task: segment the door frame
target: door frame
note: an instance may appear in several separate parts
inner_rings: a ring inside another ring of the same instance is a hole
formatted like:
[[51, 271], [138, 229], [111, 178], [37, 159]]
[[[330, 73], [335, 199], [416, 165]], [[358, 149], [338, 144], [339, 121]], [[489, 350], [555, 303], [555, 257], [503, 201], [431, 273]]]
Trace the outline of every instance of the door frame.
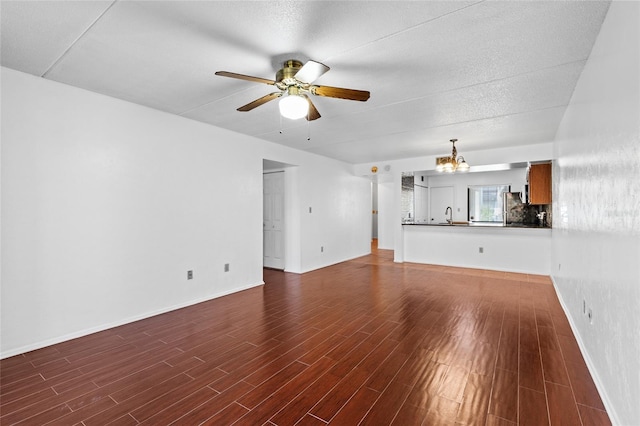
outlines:
[[[269, 170], [267, 171], [263, 171], [263, 201], [263, 227], [262, 231], [263, 249], [263, 255], [262, 257], [263, 267], [285, 271], [286, 261], [286, 215], [286, 201], [285, 178], [286, 176], [284, 170]], [[265, 205], [264, 191], [265, 187], [264, 183], [266, 175], [274, 175], [276, 174], [281, 174], [281, 178], [279, 181], [279, 190], [282, 194], [282, 198], [281, 207], [282, 211], [280, 235], [280, 244], [282, 249], [281, 256], [281, 265], [265, 265], [265, 232], [267, 232], [264, 226], [265, 221], [264, 214], [264, 203]]]
[[[263, 167], [262, 174], [273, 172], [284, 172], [284, 202], [285, 206], [284, 213], [284, 227], [285, 231], [284, 238], [284, 258], [285, 262], [284, 269], [285, 272], [302, 273], [301, 262], [301, 213], [299, 187], [299, 166], [295, 165], [267, 159], [263, 159]], [[260, 242], [264, 237], [264, 232], [262, 227], [260, 227]], [[261, 192], [261, 209], [264, 202], [263, 198], [264, 188]], [[261, 262], [264, 263], [264, 253], [261, 252]], [[262, 186], [265, 182], [261, 176]]]

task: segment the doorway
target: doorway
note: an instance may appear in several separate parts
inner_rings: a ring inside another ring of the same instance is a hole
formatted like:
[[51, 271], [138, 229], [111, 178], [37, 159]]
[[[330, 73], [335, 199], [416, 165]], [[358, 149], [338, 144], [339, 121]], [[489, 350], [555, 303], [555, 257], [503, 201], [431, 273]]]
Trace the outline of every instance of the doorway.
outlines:
[[284, 212], [285, 208], [284, 199], [284, 171], [263, 173], [263, 266], [269, 268], [285, 270], [284, 243]]
[[372, 241], [377, 243], [378, 235], [378, 187], [377, 176], [373, 176], [371, 185], [372, 193], [372, 233], [371, 231], [372, 237]]

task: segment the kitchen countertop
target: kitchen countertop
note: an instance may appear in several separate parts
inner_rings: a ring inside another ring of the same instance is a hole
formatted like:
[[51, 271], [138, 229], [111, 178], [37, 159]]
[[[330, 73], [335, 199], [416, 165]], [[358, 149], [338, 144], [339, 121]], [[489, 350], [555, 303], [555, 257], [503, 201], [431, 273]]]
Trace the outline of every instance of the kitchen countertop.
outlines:
[[479, 222], [473, 223], [456, 223], [452, 224], [444, 223], [439, 223], [435, 224], [415, 222], [403, 221], [402, 225], [418, 226], [437, 227], [444, 227], [467, 228], [519, 228], [542, 229], [551, 229], [551, 226], [542, 226], [535, 224], [521, 224], [523, 223], [511, 224], [505, 225], [501, 223], [483, 223]]

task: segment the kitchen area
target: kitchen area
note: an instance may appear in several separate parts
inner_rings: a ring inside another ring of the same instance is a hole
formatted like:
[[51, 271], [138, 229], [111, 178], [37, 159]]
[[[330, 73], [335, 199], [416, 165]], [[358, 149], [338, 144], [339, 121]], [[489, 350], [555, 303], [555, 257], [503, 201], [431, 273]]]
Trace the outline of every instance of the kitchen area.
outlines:
[[408, 172], [403, 173], [401, 198], [403, 262], [411, 262], [546, 275], [550, 274], [550, 261], [552, 218], [552, 161], [539, 161], [471, 167], [469, 171], [461, 173], [439, 173], [433, 170]]

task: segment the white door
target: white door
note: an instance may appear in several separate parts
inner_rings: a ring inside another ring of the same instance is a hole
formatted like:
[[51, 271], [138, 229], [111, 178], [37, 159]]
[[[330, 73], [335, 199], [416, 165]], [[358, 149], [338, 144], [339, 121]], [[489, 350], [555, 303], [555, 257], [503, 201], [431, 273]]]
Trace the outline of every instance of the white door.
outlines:
[[372, 239], [378, 239], [378, 186], [377, 179], [372, 180]]
[[263, 266], [276, 269], [284, 269], [285, 262], [284, 255], [284, 172], [263, 173]]
[[447, 207], [451, 207], [453, 209], [453, 186], [447, 186], [443, 187], [430, 187], [430, 224], [446, 223], [449, 218], [449, 214], [446, 213]]

